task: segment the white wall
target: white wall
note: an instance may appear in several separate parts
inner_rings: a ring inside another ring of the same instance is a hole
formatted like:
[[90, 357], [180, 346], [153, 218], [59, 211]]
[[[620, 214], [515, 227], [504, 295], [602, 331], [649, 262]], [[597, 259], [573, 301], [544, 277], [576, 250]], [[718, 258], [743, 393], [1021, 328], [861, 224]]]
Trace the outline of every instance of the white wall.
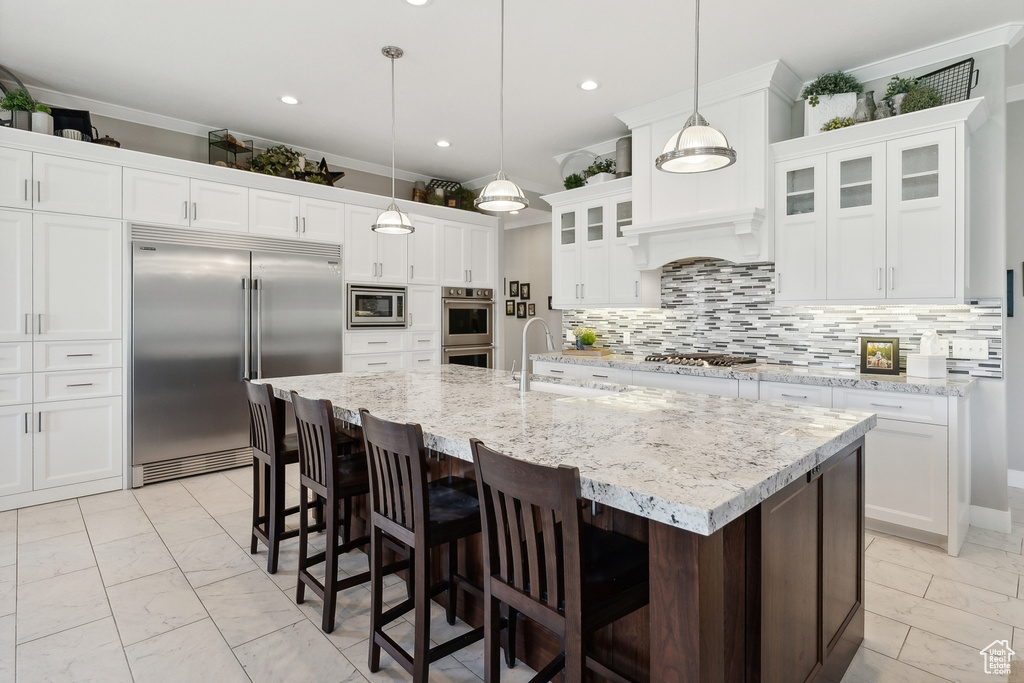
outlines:
[[[508, 281], [530, 282], [531, 289], [529, 302], [536, 305], [537, 317], [543, 318], [551, 329], [556, 345], [560, 346], [558, 338], [561, 331], [561, 311], [547, 309], [548, 298], [552, 293], [552, 282], [551, 223], [547, 222], [543, 224], [503, 231], [503, 245], [501, 249], [501, 273], [504, 285], [495, 295], [495, 308], [501, 322], [501, 343], [503, 350], [501, 368], [510, 370], [512, 361], [516, 360], [518, 369], [522, 351], [522, 331], [528, 320], [505, 316], [505, 304], [508, 299]], [[545, 350], [543, 329], [538, 323], [530, 329], [528, 344], [531, 354]]]
[[1008, 465], [1011, 470], [1024, 470], [1024, 410], [1024, 294], [1024, 191], [1024, 155], [1020, 154], [1024, 147], [1024, 101], [1017, 101], [1007, 105], [1007, 149], [1014, 152], [1007, 155], [1006, 183], [1013, 191], [1007, 193], [1006, 211], [1007, 215], [1006, 268], [1014, 270], [1014, 317], [1005, 320], [1004, 355], [1004, 375], [1006, 386], [1006, 410], [1009, 417], [1007, 435], [1007, 455]]

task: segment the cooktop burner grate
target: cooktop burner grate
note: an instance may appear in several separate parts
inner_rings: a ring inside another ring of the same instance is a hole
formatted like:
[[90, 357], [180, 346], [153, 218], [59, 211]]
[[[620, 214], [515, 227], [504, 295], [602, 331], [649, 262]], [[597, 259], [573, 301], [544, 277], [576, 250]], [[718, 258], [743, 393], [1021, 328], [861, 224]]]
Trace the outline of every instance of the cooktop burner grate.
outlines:
[[709, 366], [730, 367], [736, 365], [749, 364], [757, 362], [757, 358], [746, 356], [735, 356], [722, 354], [700, 353], [683, 354], [678, 353], [670, 354], [653, 354], [645, 357], [645, 361], [657, 362], [669, 364], [695, 366]]

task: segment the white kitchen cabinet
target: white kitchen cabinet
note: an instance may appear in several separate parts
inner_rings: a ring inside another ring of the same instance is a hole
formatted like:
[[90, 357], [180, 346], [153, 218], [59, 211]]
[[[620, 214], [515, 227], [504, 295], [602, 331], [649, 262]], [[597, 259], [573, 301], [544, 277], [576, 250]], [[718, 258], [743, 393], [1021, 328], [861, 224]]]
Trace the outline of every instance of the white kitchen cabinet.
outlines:
[[759, 381], [759, 400], [777, 401], [830, 408], [832, 407], [832, 388], [828, 386], [822, 386], [794, 383]]
[[0, 343], [0, 374], [32, 372], [32, 343], [25, 340], [25, 342]]
[[0, 375], [0, 405], [8, 405], [23, 404], [31, 402], [33, 398], [33, 390], [32, 383], [33, 375], [30, 373], [21, 373], [17, 374], [6, 374]]
[[188, 227], [190, 223], [190, 179], [186, 177], [126, 167], [123, 171], [123, 216], [124, 220], [182, 227]]
[[649, 371], [634, 371], [632, 375], [633, 383], [640, 386], [668, 389], [676, 391], [717, 395], [721, 396], [738, 397], [739, 393], [738, 380], [727, 378], [675, 374]]
[[192, 178], [190, 182], [190, 195], [191, 209], [190, 226], [197, 228], [222, 231], [247, 232], [249, 228], [248, 213], [249, 215], [248, 188]]
[[121, 259], [122, 227], [119, 221], [87, 217], [35, 214], [33, 218], [33, 311], [36, 341], [70, 339], [105, 339], [120, 338], [122, 329], [122, 264]]
[[42, 211], [76, 214], [120, 219], [122, 212], [122, 192], [121, 167], [102, 163], [36, 153], [33, 158], [34, 209]]
[[33, 489], [38, 490], [120, 476], [123, 469], [121, 397], [106, 397], [35, 404], [36, 432], [33, 437]]
[[249, 189], [248, 194], [248, 231], [252, 233], [288, 238], [298, 238], [300, 234], [300, 197], [293, 195], [254, 189]]
[[407, 289], [407, 329], [422, 332], [441, 332], [441, 288], [434, 286], [410, 285]]
[[446, 286], [478, 288], [494, 288], [494, 265], [496, 250], [496, 236], [493, 228], [489, 227], [445, 221], [442, 225], [442, 272], [441, 285]]
[[584, 365], [586, 366], [580, 366], [579, 379], [587, 381], [593, 381], [628, 385], [633, 383], [632, 375], [632, 371], [627, 369]]
[[402, 352], [406, 350], [408, 337], [406, 329], [382, 329], [380, 330], [360, 330], [346, 331], [343, 337], [343, 351], [345, 355], [354, 354]]
[[0, 206], [14, 208], [29, 209], [33, 206], [34, 188], [32, 181], [32, 153], [28, 151], [0, 147]]
[[346, 205], [344, 251], [346, 280], [350, 282], [363, 282], [387, 284], [403, 284], [407, 283], [408, 259], [408, 235], [397, 235], [381, 234], [373, 231], [372, 227], [381, 210], [367, 207]]
[[776, 164], [775, 172], [776, 194], [775, 244], [776, 302], [826, 299], [826, 239], [825, 154]]
[[32, 491], [33, 459], [32, 445], [34, 428], [31, 423], [35, 418], [31, 404], [24, 405], [0, 406], [0, 498], [8, 495]]
[[533, 361], [532, 366], [532, 374], [540, 376], [546, 376], [559, 378], [580, 379], [583, 366], [579, 365], [550, 361]]
[[947, 476], [948, 472], [947, 429], [943, 426], [879, 419], [876, 427], [865, 436], [865, 517], [945, 536], [948, 530]]
[[408, 236], [408, 252], [409, 274], [408, 281], [410, 285], [436, 285], [440, 283], [441, 255], [441, 240], [442, 236], [439, 220], [411, 214], [410, 218], [416, 230]]
[[344, 372], [370, 371], [386, 371], [403, 369], [407, 367], [408, 353], [383, 353], [379, 354], [344, 354]]
[[301, 238], [314, 241], [341, 244], [344, 239], [345, 215], [345, 204], [338, 202], [302, 197], [300, 200]]
[[32, 318], [32, 214], [27, 212], [0, 210], [0, 342], [11, 341], [31, 340], [34, 322]]
[[35, 402], [61, 401], [73, 399], [91, 398], [116, 395], [120, 393], [122, 375], [120, 367], [103, 368], [62, 372], [36, 372], [33, 376], [33, 396]]
[[615, 305], [660, 307], [661, 269], [642, 271], [636, 268], [633, 251], [628, 245], [622, 230], [632, 224], [632, 214], [633, 203], [630, 195], [616, 198], [610, 201], [610, 228], [612, 232], [609, 243], [608, 254], [609, 265], [608, 284], [609, 303]]
[[409, 368], [426, 367], [439, 366], [441, 363], [440, 349], [432, 351], [425, 351], [409, 352], [407, 360]]
[[37, 342], [34, 346], [34, 356], [31, 367], [37, 372], [77, 370], [111, 367], [116, 367], [121, 364], [122, 350], [122, 343], [120, 339], [113, 340], [66, 341], [52, 342]]

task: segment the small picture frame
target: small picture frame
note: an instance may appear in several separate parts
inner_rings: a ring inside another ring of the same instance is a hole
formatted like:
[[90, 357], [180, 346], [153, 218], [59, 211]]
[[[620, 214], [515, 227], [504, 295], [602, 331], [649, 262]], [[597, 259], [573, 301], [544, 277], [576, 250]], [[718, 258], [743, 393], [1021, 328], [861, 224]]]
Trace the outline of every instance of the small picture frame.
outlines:
[[506, 316], [513, 316], [516, 314], [515, 307], [516, 301], [509, 299], [511, 300], [506, 300]]
[[553, 307], [553, 297], [554, 296], [550, 295], [547, 298], [547, 310], [554, 310]]
[[527, 318], [527, 304], [524, 302], [518, 302], [516, 308], [516, 318]]
[[861, 337], [860, 342], [860, 373], [895, 375], [900, 374], [899, 359], [899, 338]]
[[509, 281], [509, 296], [514, 298], [518, 298], [519, 296], [520, 285], [519, 281]]
[[536, 307], [534, 303], [529, 303], [528, 306], [528, 315], [531, 317], [536, 316]]
[[518, 286], [521, 300], [530, 300], [530, 283], [523, 283]]

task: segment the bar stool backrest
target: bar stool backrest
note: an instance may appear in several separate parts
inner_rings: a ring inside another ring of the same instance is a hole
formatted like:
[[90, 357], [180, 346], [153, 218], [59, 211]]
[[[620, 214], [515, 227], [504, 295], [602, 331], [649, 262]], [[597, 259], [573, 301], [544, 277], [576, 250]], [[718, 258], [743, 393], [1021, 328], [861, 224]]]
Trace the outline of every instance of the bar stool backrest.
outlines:
[[471, 439], [481, 509], [484, 550], [484, 580], [489, 583], [494, 596], [558, 633], [565, 634], [564, 612], [579, 614], [582, 559], [580, 479], [578, 469], [563, 465], [556, 468], [526, 463], [490, 449], [477, 439]]
[[328, 500], [333, 500], [336, 483], [337, 459], [333, 419], [333, 408], [330, 401], [305, 398], [300, 396], [295, 392], [291, 392], [291, 401], [295, 414], [298, 442], [300, 474], [300, 480], [308, 488]]
[[245, 378], [244, 383], [247, 395], [250, 420], [250, 445], [255, 449], [267, 455], [281, 451], [285, 432], [284, 422], [285, 418], [284, 411], [278, 410], [278, 402], [274, 396], [272, 386], [268, 384], [255, 384]]
[[381, 528], [406, 543], [418, 531], [426, 531], [417, 527], [417, 519], [429, 527], [427, 487], [426, 454], [420, 425], [390, 422], [376, 418], [365, 409], [360, 409], [360, 415], [370, 478], [370, 493], [371, 509], [377, 521], [385, 520]]

